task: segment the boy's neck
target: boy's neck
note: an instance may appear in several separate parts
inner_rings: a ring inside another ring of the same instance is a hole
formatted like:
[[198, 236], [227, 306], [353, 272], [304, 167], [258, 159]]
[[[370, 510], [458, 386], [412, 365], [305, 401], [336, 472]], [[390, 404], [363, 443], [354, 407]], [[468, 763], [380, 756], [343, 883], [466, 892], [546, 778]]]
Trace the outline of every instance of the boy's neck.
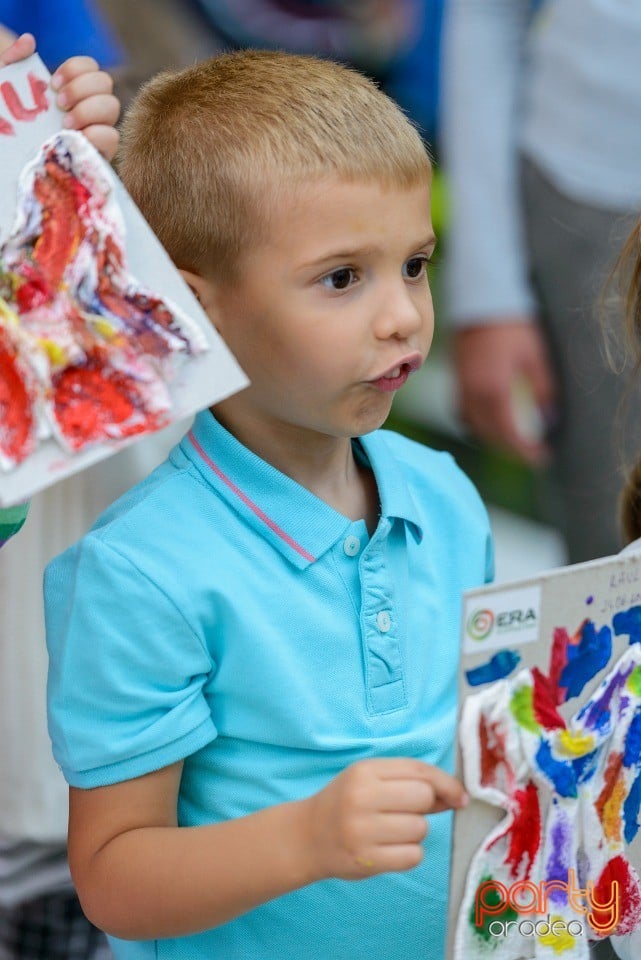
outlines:
[[373, 471], [367, 466], [358, 462], [354, 456], [351, 439], [320, 434], [294, 425], [275, 422], [266, 424], [264, 419], [254, 425], [245, 417], [236, 417], [224, 401], [212, 411], [220, 423], [245, 446], [266, 462], [307, 489], [338, 512], [353, 520], [364, 519], [371, 534], [376, 527], [379, 514], [379, 498]]

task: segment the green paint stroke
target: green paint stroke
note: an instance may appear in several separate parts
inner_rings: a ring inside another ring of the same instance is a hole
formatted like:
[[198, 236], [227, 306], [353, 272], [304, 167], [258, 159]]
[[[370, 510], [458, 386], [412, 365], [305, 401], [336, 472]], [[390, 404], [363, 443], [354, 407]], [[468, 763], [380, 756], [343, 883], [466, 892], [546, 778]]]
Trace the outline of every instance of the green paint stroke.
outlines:
[[535, 718], [533, 706], [533, 687], [525, 685], [516, 689], [513, 694], [510, 703], [510, 711], [518, 723], [528, 731], [535, 734], [540, 734], [541, 728]]
[[627, 684], [633, 694], [638, 697], [641, 696], [641, 666], [637, 666], [630, 675], [628, 679]]
[[[506, 902], [503, 910], [488, 916], [484, 916], [482, 926], [476, 926], [476, 902], [472, 906], [468, 918], [469, 923], [478, 937], [488, 945], [495, 946], [501, 941], [489, 931], [489, 927], [494, 920], [503, 923], [518, 920], [519, 914]], [[488, 907], [498, 907], [502, 900], [498, 890], [489, 889], [485, 898]], [[480, 885], [494, 879], [489, 875], [482, 878]]]

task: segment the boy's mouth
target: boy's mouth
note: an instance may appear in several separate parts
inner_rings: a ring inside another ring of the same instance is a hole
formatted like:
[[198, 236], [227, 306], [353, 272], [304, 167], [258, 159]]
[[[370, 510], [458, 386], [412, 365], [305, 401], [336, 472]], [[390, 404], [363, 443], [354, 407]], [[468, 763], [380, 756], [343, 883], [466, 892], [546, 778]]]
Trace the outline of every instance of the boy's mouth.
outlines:
[[370, 385], [381, 391], [388, 392], [398, 390], [407, 380], [411, 373], [418, 369], [421, 366], [423, 359], [420, 354], [416, 353], [402, 359], [398, 364], [386, 371], [378, 377], [368, 381]]

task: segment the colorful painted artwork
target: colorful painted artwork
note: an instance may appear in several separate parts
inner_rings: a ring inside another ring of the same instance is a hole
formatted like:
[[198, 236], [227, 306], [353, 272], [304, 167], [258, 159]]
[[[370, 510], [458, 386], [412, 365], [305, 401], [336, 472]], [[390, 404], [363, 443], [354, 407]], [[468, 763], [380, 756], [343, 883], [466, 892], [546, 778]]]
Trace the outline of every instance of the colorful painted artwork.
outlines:
[[[611, 935], [622, 936], [641, 930], [641, 890], [638, 837], [641, 806], [641, 593], [629, 587], [641, 579], [639, 556], [609, 558], [544, 575], [536, 585], [539, 594], [532, 594], [532, 582], [506, 588], [488, 588], [467, 599], [466, 629], [479, 649], [464, 644], [460, 730], [460, 771], [473, 802], [455, 824], [450, 953], [456, 960], [489, 957], [499, 960], [561, 957], [565, 960], [588, 960], [590, 943]], [[505, 629], [484, 646], [490, 631], [476, 629], [478, 609], [483, 611], [485, 625], [502, 621]], [[525, 589], [539, 602], [523, 603]], [[502, 648], [488, 658], [494, 644]], [[510, 638], [515, 649], [505, 649]]]
[[52, 436], [70, 453], [93, 444], [154, 430], [167, 424], [172, 405], [169, 387], [178, 360], [206, 351], [208, 343], [198, 326], [174, 306], [141, 285], [127, 271], [124, 226], [105, 167], [84, 136], [68, 130], [50, 138], [20, 176], [15, 229], [0, 249], [0, 401], [4, 414], [0, 426], [0, 465], [5, 471], [24, 461], [42, 441]]
[[0, 506], [15, 505], [57, 480], [94, 463], [134, 439], [213, 404], [246, 385], [248, 381], [115, 175], [82, 134], [63, 130], [63, 116], [54, 104], [47, 72], [38, 56], [0, 70], [0, 140], [11, 148], [0, 152], [3, 191], [0, 195]]

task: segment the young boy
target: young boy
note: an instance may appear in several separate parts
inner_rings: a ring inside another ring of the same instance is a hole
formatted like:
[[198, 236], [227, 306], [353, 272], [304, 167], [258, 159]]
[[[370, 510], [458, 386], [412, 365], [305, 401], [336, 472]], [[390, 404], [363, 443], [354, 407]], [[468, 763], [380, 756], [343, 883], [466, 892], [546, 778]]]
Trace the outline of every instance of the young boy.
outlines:
[[334, 63], [276, 53], [245, 52], [223, 56], [176, 74], [162, 74], [143, 89], [124, 126], [121, 174], [131, 192], [252, 381], [250, 388], [198, 416], [192, 429], [158, 470], [114, 505], [82, 541], [51, 564], [47, 574], [50, 727], [55, 755], [71, 786], [69, 857], [85, 911], [110, 934], [117, 958], [249, 958], [253, 960], [438, 958], [444, 955], [450, 816], [425, 816], [461, 806], [467, 798], [452, 773], [461, 592], [489, 577], [491, 544], [486, 514], [474, 489], [449, 457], [381, 430], [395, 393], [427, 357], [434, 319], [425, 268], [435, 243], [429, 214], [430, 164], [420, 138], [395, 105], [362, 76]]

